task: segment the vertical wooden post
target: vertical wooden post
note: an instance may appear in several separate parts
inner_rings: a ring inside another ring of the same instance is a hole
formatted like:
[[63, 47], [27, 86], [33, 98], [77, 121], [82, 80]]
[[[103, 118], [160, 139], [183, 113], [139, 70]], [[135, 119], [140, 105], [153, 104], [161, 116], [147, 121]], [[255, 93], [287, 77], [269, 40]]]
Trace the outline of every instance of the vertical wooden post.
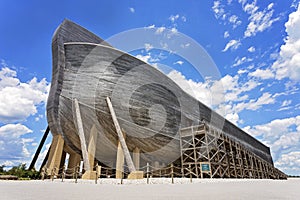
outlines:
[[139, 170], [140, 166], [140, 149], [137, 147], [135, 147], [133, 151], [133, 162], [136, 169], [137, 170]]
[[191, 164], [189, 164], [189, 168], [190, 176], [190, 181], [192, 184], [192, 176], [191, 169], [192, 171], [191, 167]]
[[[74, 152], [72, 154], [71, 152], [69, 158], [68, 162], [68, 166], [67, 169], [69, 170], [66, 170], [71, 172], [72, 171], [74, 172], [77, 165], [79, 165], [79, 164], [81, 160], [81, 156], [78, 154]], [[73, 178], [75, 177], [74, 175]]]
[[147, 184], [149, 184], [149, 163], [147, 161]]
[[174, 184], [174, 166], [172, 162], [171, 167], [171, 174], [172, 184]]
[[65, 176], [65, 172], [66, 168], [64, 164], [62, 171], [62, 183], [64, 180]]
[[117, 179], [121, 179], [123, 175], [122, 176], [122, 172], [124, 171], [124, 153], [122, 149], [121, 144], [122, 143], [118, 142], [117, 152], [116, 165], [116, 177]]
[[95, 167], [96, 169], [95, 168], [96, 171], [95, 184], [97, 184], [98, 176], [98, 162]]
[[54, 167], [55, 169], [59, 169], [61, 163], [63, 152], [64, 145], [64, 141], [62, 135], [55, 135], [52, 140], [51, 147], [49, 153], [49, 155], [46, 167], [48, 171], [46, 172], [49, 174], [50, 174], [50, 172], [52, 177]]
[[78, 164], [75, 168], [75, 183], [77, 183], [78, 175], [78, 171], [80, 167], [79, 166]]

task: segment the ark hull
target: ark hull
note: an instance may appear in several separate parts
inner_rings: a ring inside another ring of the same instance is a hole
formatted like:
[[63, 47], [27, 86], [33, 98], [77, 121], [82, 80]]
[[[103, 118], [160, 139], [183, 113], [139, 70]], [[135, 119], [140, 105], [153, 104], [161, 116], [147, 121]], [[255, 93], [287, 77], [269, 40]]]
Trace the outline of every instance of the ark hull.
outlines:
[[74, 105], [75, 97], [79, 102], [87, 147], [92, 137], [96, 136], [96, 145], [95, 158], [99, 161], [107, 164], [114, 163], [117, 149], [118, 138], [105, 98], [110, 97], [121, 127], [126, 136], [126, 142], [131, 153], [137, 147], [141, 152], [141, 159], [145, 161], [156, 161], [168, 163], [180, 158], [179, 130], [183, 128], [199, 124], [203, 120], [222, 130], [231, 139], [240, 143], [246, 148], [264, 160], [272, 164], [272, 159], [269, 148], [264, 145], [232, 124], [200, 102], [187, 94], [165, 75], [153, 67], [125, 53], [115, 49], [93, 34], [73, 23], [66, 20], [57, 30], [53, 38], [52, 48], [53, 54], [53, 73], [50, 93], [47, 106], [47, 114], [49, 126], [53, 135], [61, 134], [69, 147], [80, 154], [81, 148], [77, 128]]

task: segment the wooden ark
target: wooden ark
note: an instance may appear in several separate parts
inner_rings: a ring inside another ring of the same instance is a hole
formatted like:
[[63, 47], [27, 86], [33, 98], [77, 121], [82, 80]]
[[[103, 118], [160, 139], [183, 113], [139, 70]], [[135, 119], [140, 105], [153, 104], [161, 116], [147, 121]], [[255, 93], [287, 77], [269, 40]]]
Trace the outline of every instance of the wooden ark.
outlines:
[[[132, 56], [113, 47], [97, 36], [69, 20], [65, 20], [55, 31], [52, 41], [52, 56], [53, 62], [51, 88], [47, 104], [47, 120], [54, 139], [52, 146], [61, 144], [61, 148], [57, 148], [50, 153], [47, 168], [55, 166], [54, 158], [56, 154], [61, 156], [65, 152], [70, 154], [69, 163], [74, 158], [70, 155], [77, 155], [77, 161], [83, 157], [82, 141], [80, 137], [78, 119], [76, 115], [75, 98], [78, 102], [84, 137], [84, 142], [91, 167], [96, 163], [113, 168], [117, 166], [117, 155], [119, 138], [108, 106], [106, 98], [110, 99], [129, 151], [132, 157], [139, 156], [138, 168], [149, 163], [159, 163], [167, 165], [176, 162], [179, 166], [184, 164], [182, 158], [184, 154], [182, 147], [182, 133], [192, 127], [207, 124], [221, 132], [220, 137], [242, 145], [247, 152], [273, 167], [273, 163], [269, 148], [228, 121], [206, 106], [189, 95], [164, 74], [148, 64]], [[195, 155], [193, 162], [197, 164], [197, 155], [204, 155], [200, 153]], [[59, 159], [59, 164], [63, 163]], [[192, 148], [196, 149], [195, 144]], [[63, 142], [59, 143], [62, 138]]]

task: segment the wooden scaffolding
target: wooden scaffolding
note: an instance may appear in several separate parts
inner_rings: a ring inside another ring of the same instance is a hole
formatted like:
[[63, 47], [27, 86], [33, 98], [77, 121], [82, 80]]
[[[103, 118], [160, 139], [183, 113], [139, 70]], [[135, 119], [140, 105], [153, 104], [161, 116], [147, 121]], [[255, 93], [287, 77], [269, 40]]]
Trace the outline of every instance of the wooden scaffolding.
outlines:
[[238, 142], [231, 139], [221, 130], [214, 127], [206, 123], [202, 123], [202, 124], [181, 129], [180, 132], [181, 159], [182, 169], [182, 176], [188, 177], [205, 178], [243, 178], [266, 179], [286, 179], [287, 177], [284, 173], [277, 169], [270, 163], [257, 156]]

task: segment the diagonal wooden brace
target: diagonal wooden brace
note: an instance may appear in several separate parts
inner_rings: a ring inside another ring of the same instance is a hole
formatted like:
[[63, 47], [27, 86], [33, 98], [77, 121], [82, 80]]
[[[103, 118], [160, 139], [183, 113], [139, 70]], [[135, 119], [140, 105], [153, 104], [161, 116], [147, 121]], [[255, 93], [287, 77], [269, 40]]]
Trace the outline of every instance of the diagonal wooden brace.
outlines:
[[131, 157], [122, 132], [120, 127], [115, 113], [111, 102], [109, 97], [107, 97], [106, 100], [112, 117], [118, 136], [122, 149], [124, 153], [124, 156], [130, 172], [132, 172], [136, 171], [135, 167], [133, 163], [133, 161]]

